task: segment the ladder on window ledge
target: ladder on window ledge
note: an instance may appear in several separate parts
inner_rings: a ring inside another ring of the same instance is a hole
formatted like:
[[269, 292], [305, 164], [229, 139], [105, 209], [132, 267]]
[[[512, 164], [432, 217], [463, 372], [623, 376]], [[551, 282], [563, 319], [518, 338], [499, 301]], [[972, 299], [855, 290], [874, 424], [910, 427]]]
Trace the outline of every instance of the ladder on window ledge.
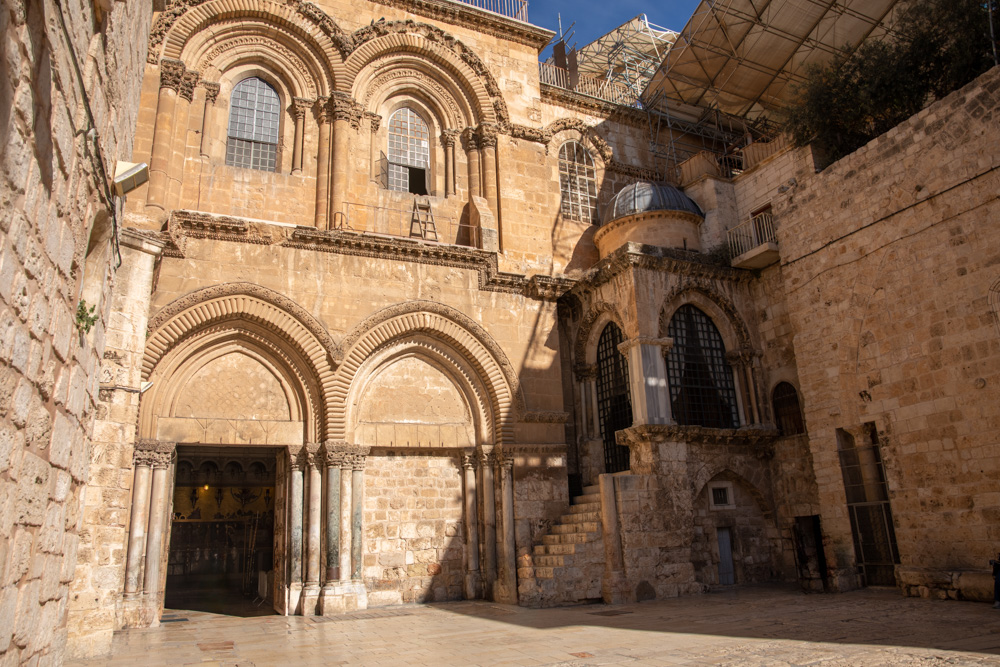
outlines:
[[431, 238], [435, 241], [439, 241], [437, 233], [430, 201], [429, 199], [422, 199], [414, 198], [413, 209], [411, 220], [410, 237], [418, 236], [425, 240]]

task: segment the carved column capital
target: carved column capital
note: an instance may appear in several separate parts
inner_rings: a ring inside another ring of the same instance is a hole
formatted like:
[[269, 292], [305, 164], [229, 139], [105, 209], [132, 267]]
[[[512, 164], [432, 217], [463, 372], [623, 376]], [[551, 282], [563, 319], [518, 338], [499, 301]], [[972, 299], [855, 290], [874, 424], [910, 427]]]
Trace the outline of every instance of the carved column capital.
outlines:
[[370, 121], [370, 129], [373, 134], [378, 132], [382, 118], [381, 115], [366, 111], [363, 116]]
[[205, 90], [205, 99], [207, 104], [214, 104], [216, 102], [220, 89], [220, 83], [204, 82], [200, 83]]
[[199, 71], [187, 70], [182, 75], [178, 90], [179, 96], [189, 102], [192, 102], [194, 91], [200, 79]]
[[582, 381], [597, 378], [597, 368], [596, 364], [577, 363], [573, 368], [574, 375], [578, 381]]
[[289, 466], [291, 470], [301, 471], [306, 469], [309, 464], [309, 448], [305, 445], [293, 445], [288, 447], [289, 462]]
[[334, 121], [347, 121], [355, 129], [359, 129], [362, 116], [364, 112], [364, 108], [348, 95], [335, 92], [329, 101], [329, 106]]
[[294, 97], [289, 109], [293, 116], [298, 121], [304, 119], [309, 109], [315, 104], [315, 100], [306, 98]]
[[741, 348], [743, 349], [727, 351], [725, 356], [730, 365], [736, 367], [741, 367], [751, 366], [760, 353], [750, 348]]
[[136, 442], [133, 458], [136, 465], [143, 465], [162, 469], [167, 467], [172, 463], [176, 445], [176, 443], [147, 439], [141, 439]]
[[322, 125], [331, 122], [331, 115], [329, 107], [329, 97], [320, 96], [314, 104], [314, 111], [318, 124]]
[[181, 85], [182, 80], [186, 71], [186, 67], [183, 61], [171, 59], [162, 59], [159, 64], [160, 70], [160, 88], [169, 88], [178, 91]]
[[481, 123], [476, 131], [479, 147], [482, 148], [495, 148], [497, 144], [497, 126], [490, 123]]
[[473, 470], [479, 462], [477, 453], [474, 450], [469, 452], [463, 452], [460, 457], [463, 468], [467, 470]]
[[441, 137], [442, 144], [449, 149], [454, 146], [460, 134], [459, 130], [447, 129], [442, 132]]
[[469, 127], [463, 130], [460, 134], [465, 143], [465, 147], [467, 151], [474, 151], [478, 150], [480, 146], [478, 136], [475, 128]]

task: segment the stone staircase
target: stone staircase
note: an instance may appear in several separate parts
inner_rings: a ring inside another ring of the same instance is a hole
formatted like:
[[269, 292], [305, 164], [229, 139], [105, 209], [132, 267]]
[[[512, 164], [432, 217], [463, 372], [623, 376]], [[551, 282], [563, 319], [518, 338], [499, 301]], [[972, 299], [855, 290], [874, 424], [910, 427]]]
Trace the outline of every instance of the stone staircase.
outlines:
[[518, 583], [520, 604], [533, 607], [548, 607], [597, 602], [601, 601], [605, 557], [602, 536], [599, 487], [595, 485], [583, 488], [584, 494], [572, 499], [568, 512], [560, 518], [533, 548], [533, 553], [521, 561], [518, 571]]

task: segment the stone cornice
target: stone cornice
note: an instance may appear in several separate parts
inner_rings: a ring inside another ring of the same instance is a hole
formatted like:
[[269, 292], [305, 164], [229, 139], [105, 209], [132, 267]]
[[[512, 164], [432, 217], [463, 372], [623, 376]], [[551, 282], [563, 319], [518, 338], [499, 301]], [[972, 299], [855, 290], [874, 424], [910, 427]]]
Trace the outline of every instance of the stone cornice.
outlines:
[[752, 272], [714, 264], [706, 255], [700, 253], [640, 244], [628, 242], [599, 262], [574, 284], [570, 291], [579, 296], [593, 288], [608, 282], [633, 267], [732, 282], [747, 282], [752, 279]]
[[541, 51], [553, 37], [555, 33], [549, 30], [471, 6], [445, 0], [371, 0], [375, 3], [400, 9], [431, 19], [436, 20], [533, 47]]
[[692, 444], [738, 447], [746, 449], [756, 457], [762, 459], [771, 459], [774, 454], [773, 444], [779, 435], [774, 427], [751, 426], [735, 429], [721, 429], [698, 426], [668, 425], [638, 425], [616, 432], [616, 440], [618, 445], [630, 447], [647, 442], [686, 442]]
[[532, 411], [522, 414], [520, 421], [523, 423], [539, 423], [562, 424], [569, 422], [569, 413], [561, 411]]

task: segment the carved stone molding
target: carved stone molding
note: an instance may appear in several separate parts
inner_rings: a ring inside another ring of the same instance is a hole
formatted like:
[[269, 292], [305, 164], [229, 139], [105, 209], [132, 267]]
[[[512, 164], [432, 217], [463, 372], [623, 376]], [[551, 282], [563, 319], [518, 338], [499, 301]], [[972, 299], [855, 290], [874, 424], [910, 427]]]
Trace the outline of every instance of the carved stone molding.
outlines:
[[561, 424], [569, 421], [569, 413], [562, 411], [530, 411], [523, 414], [520, 421], [524, 423], [538, 423]]
[[472, 127], [468, 127], [460, 132], [460, 136], [464, 142], [466, 151], [477, 151], [480, 147], [476, 129]]
[[372, 112], [366, 111], [363, 116], [370, 121], [370, 129], [373, 134], [378, 132], [381, 123], [382, 117], [381, 115]]
[[624, 341], [617, 346], [620, 353], [627, 354], [633, 347], [641, 345], [649, 345], [661, 347], [665, 352], [673, 347], [673, 339], [668, 337], [661, 338], [645, 337], [636, 337]]
[[646, 111], [618, 105], [556, 86], [542, 83], [540, 87], [542, 101], [558, 105], [568, 109], [602, 117], [609, 120], [613, 119], [617, 122], [635, 127], [643, 128], [648, 125], [648, 117]]
[[186, 66], [182, 61], [170, 59], [165, 59], [160, 62], [160, 88], [169, 88], [175, 91], [179, 90], [186, 71]]
[[712, 281], [706, 276], [690, 275], [682, 276], [680, 282], [664, 298], [660, 309], [659, 328], [660, 333], [664, 334], [668, 330], [673, 311], [668, 312], [667, 307], [671, 304], [683, 301], [684, 295], [690, 293], [696, 293], [706, 298], [722, 310], [736, 334], [740, 349], [749, 351], [753, 349], [749, 331], [734, 303], [730, 299], [714, 286]]
[[289, 463], [289, 469], [297, 471], [302, 471], [307, 470], [310, 464], [310, 454], [308, 445], [296, 445], [288, 447]]
[[191, 70], [186, 70], [182, 76], [178, 91], [179, 96], [189, 102], [193, 100], [194, 91], [200, 79], [199, 72]]
[[575, 378], [579, 381], [582, 381], [596, 378], [597, 374], [597, 368], [596, 364], [588, 364], [579, 362], [574, 365], [573, 370]]
[[550, 139], [560, 132], [567, 130], [574, 130], [587, 139], [594, 147], [606, 164], [613, 159], [613, 152], [609, 144], [601, 136], [597, 134], [596, 130], [581, 119], [573, 118], [558, 119], [547, 126], [545, 130]]
[[649, 443], [676, 442], [685, 442], [693, 444], [726, 446], [742, 449], [759, 459], [765, 460], [774, 457], [774, 442], [779, 435], [775, 427], [750, 426], [737, 429], [721, 429], [698, 426], [672, 425], [638, 425], [617, 432], [616, 437], [617, 444], [631, 448]]
[[268, 245], [274, 241], [269, 233], [264, 233], [244, 219], [228, 216], [181, 210], [176, 210], [171, 213], [168, 223], [168, 232], [179, 248], [184, 248], [186, 238], [194, 238]]
[[462, 467], [467, 470], [471, 470], [475, 468], [478, 463], [477, 454], [473, 451], [471, 452], [461, 452], [460, 458]]
[[495, 148], [497, 144], [497, 126], [490, 123], [482, 123], [476, 130], [476, 136], [478, 145], [480, 149], [487, 148]]
[[[367, 91], [362, 101], [362, 107], [371, 108], [371, 102], [376, 93], [392, 81], [402, 78], [408, 78], [419, 81], [420, 86], [431, 89], [431, 96], [450, 110], [456, 123], [462, 121], [466, 115], [462, 110], [450, 91], [443, 86], [436, 80], [422, 71], [408, 68], [393, 67], [388, 71], [379, 75], [366, 85]], [[468, 100], [463, 97], [463, 101], [467, 107], [471, 106]], [[391, 62], [385, 64], [391, 67]]]
[[292, 316], [323, 346], [332, 363], [341, 354], [340, 349], [320, 322], [307, 311], [291, 299], [265, 287], [252, 283], [237, 282], [207, 287], [185, 295], [165, 306], [150, 319], [148, 327], [150, 332], [156, 332], [172, 318], [195, 306], [215, 299], [233, 296], [250, 296], [270, 304]]
[[219, 69], [225, 69], [227, 64], [223, 63], [216, 65], [216, 61], [229, 52], [252, 50], [270, 55], [275, 52], [284, 61], [279, 63], [279, 67], [285, 67], [297, 72], [306, 89], [298, 92], [314, 97], [317, 93], [317, 83], [309, 66], [292, 50], [282, 45], [276, 37], [280, 36], [295, 41], [296, 36], [278, 26], [270, 26], [272, 33], [267, 35], [244, 35], [228, 38], [217, 45], [206, 54], [200, 58], [197, 67], [199, 71], [204, 72], [213, 66]]
[[606, 314], [619, 328], [624, 333], [624, 323], [616, 308], [607, 302], [597, 302], [591, 306], [582, 320], [578, 329], [574, 349], [574, 360], [577, 365], [587, 364], [587, 346], [593, 335], [593, 329], [597, 322]]
[[441, 139], [442, 144], [447, 148], [450, 148], [454, 146], [460, 134], [459, 130], [449, 129], [442, 130]]
[[219, 83], [202, 81], [201, 85], [206, 91], [205, 97], [206, 103], [214, 105], [216, 101], [221, 88]]
[[330, 97], [321, 96], [317, 98], [314, 104], [314, 113], [318, 124], [321, 125], [331, 122], [332, 116], [329, 106]]

